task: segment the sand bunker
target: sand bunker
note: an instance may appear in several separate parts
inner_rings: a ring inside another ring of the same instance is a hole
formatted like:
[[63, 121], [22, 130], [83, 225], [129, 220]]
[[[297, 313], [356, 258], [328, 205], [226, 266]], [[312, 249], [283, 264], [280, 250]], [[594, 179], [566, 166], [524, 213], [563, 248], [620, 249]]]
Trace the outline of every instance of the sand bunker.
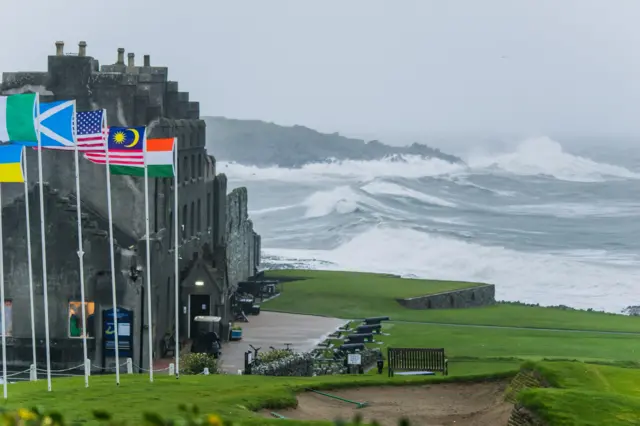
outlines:
[[[490, 383], [452, 383], [417, 386], [375, 387], [354, 388], [325, 392], [358, 402], [368, 401], [370, 405], [364, 408], [357, 409], [355, 405], [346, 403], [311, 392], [306, 392], [298, 395], [298, 405], [297, 409], [276, 410], [277, 413], [291, 419], [310, 420], [351, 420], [358, 412], [367, 421], [376, 420], [383, 426], [396, 426], [399, 419], [403, 417], [409, 419], [412, 425], [442, 426], [446, 425], [467, 426], [491, 425], [496, 426], [507, 425], [513, 406], [503, 400], [507, 382], [492, 382]], [[270, 410], [262, 413], [270, 418]]]

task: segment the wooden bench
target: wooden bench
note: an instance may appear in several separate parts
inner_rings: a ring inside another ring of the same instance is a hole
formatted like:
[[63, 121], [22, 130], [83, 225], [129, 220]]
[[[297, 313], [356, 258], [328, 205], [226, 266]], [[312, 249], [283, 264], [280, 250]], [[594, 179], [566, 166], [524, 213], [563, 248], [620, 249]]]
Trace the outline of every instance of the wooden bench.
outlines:
[[448, 362], [443, 348], [388, 348], [388, 376], [393, 378], [395, 371], [414, 372], [441, 372], [444, 376], [448, 375]]

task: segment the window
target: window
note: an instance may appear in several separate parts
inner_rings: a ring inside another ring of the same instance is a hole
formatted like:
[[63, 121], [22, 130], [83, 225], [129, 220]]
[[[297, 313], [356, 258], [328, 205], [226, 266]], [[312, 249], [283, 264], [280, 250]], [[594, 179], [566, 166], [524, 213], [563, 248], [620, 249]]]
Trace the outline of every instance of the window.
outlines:
[[169, 229], [170, 243], [170, 247], [173, 248], [175, 243], [174, 241], [173, 234], [174, 233], [173, 226], [173, 221], [174, 223], [173, 217], [173, 213], [172, 209], [169, 209], [169, 223], [168, 225]]
[[208, 229], [211, 225], [211, 193], [208, 193], [207, 196], [206, 219], [206, 223]]
[[83, 337], [83, 328], [82, 309], [85, 308], [86, 322], [86, 335], [89, 339], [94, 337], [95, 323], [94, 317], [95, 309], [95, 302], [70, 301], [68, 309], [69, 325], [69, 338], [78, 338]]
[[186, 238], [187, 222], [187, 207], [186, 203], [183, 207], [182, 222], [182, 237], [183, 239]]
[[192, 236], [196, 233], [194, 232], [195, 218], [195, 204], [193, 201], [191, 204], [191, 208], [190, 225], [189, 223], [190, 229], [190, 235]]
[[195, 157], [196, 159], [195, 155], [191, 155], [191, 175], [192, 179], [195, 179], [196, 177], [196, 171]]
[[200, 232], [201, 230], [201, 201], [202, 200], [198, 199], [197, 204], [197, 231]]
[[184, 177], [184, 182], [188, 181], [189, 177], [188, 164], [188, 156], [186, 156], [184, 157], [183, 166], [183, 170], [180, 171]]
[[[12, 336], [12, 300], [5, 299], [5, 316], [6, 332], [6, 336]], [[2, 331], [1, 326], [2, 328], [2, 322], [0, 319], [0, 335], [2, 334], [1, 331]]]
[[202, 177], [203, 175], [202, 166], [203, 168], [202, 155], [200, 154], [198, 154], [198, 177]]

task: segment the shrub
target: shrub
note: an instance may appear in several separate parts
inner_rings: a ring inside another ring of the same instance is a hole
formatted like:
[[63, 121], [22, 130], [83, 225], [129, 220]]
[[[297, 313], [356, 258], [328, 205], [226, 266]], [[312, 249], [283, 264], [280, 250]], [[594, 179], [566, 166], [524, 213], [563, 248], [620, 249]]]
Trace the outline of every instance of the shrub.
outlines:
[[[241, 426], [243, 423], [228, 419], [224, 420], [216, 414], [202, 414], [196, 406], [188, 407], [182, 404], [179, 408], [181, 414], [179, 420], [163, 418], [155, 413], [143, 412], [141, 421], [135, 423], [136, 425], [159, 426], [172, 426], [176, 425], [189, 426]], [[5, 411], [0, 408], [0, 425], [25, 426], [62, 426], [69, 425], [59, 413], [44, 413], [40, 408], [26, 409], [22, 408], [16, 411]], [[93, 415], [98, 424], [109, 426], [118, 426], [131, 425], [131, 423], [125, 423], [113, 420], [110, 413], [101, 411], [94, 411]], [[349, 425], [362, 425], [362, 416], [357, 414]], [[409, 420], [402, 419], [398, 421], [398, 426], [410, 426]], [[336, 421], [335, 426], [347, 426], [344, 421]], [[370, 425], [380, 425], [375, 420]], [[251, 420], [248, 424], [257, 424]]]
[[292, 355], [292, 351], [285, 349], [276, 349], [266, 352], [262, 352], [258, 354], [258, 360], [263, 363], [268, 363], [276, 361], [282, 359], [286, 358]]
[[218, 374], [220, 370], [218, 362], [213, 355], [202, 353], [189, 353], [180, 356], [180, 373], [187, 375], [195, 375], [203, 373], [205, 368], [209, 369], [210, 374]]

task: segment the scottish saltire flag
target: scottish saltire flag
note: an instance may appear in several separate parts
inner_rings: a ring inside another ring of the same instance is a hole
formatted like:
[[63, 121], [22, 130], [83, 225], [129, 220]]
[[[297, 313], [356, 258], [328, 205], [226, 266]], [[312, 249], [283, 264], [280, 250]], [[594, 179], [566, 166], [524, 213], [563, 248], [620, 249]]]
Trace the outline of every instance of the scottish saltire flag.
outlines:
[[106, 110], [97, 110], [85, 112], [76, 112], [76, 138], [79, 151], [100, 151], [104, 152], [105, 148], [105, 144], [108, 134]]
[[[45, 103], [40, 103], [40, 114], [38, 118], [41, 143], [42, 148], [57, 149], [75, 149], [75, 139], [74, 122], [76, 110], [76, 100], [69, 101], [60, 101]], [[37, 147], [39, 143], [31, 141], [11, 140], [12, 143], [30, 146]]]
[[[112, 173], [140, 176], [131, 172], [132, 168], [140, 169], [144, 175], [144, 162], [146, 138], [146, 126], [129, 128], [121, 127], [110, 127], [109, 132], [107, 146], [109, 157], [109, 165]], [[90, 161], [97, 164], [106, 164], [106, 151], [99, 152], [95, 151], [85, 153], [84, 156]]]

